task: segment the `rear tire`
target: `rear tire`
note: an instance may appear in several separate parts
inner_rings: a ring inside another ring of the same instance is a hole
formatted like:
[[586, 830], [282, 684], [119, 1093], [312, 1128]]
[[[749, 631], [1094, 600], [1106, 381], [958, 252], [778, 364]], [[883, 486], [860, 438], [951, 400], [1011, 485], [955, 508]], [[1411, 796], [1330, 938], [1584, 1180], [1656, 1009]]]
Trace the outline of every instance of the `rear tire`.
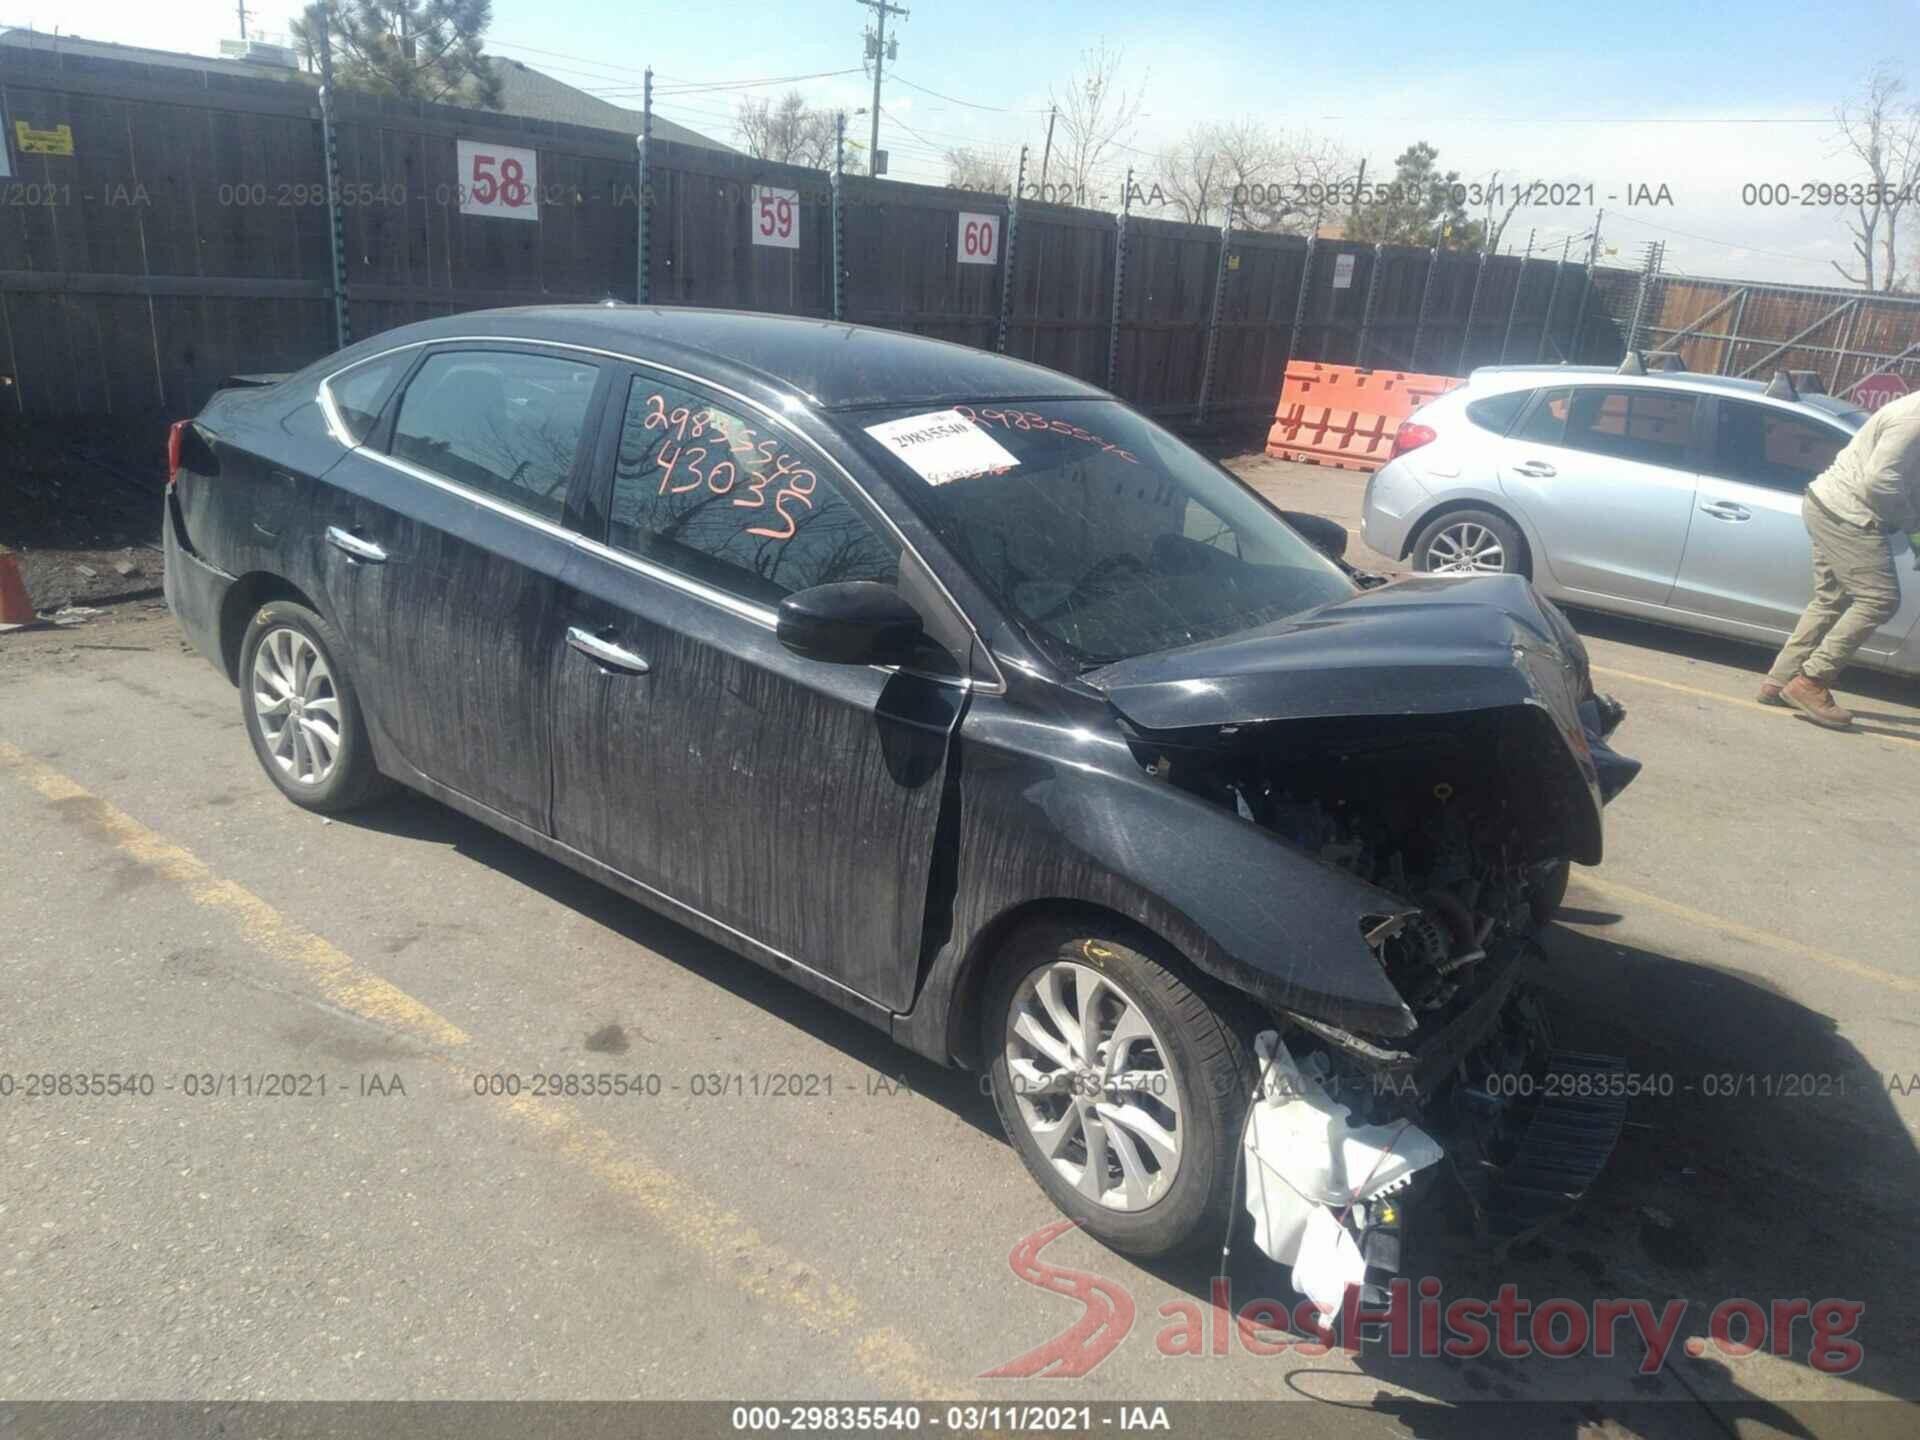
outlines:
[[[1179, 960], [1140, 936], [1123, 939], [1096, 924], [1064, 918], [1031, 926], [1014, 937], [989, 984], [982, 1024], [982, 1046], [1001, 1123], [1031, 1174], [1063, 1212], [1113, 1249], [1141, 1257], [1162, 1256], [1222, 1243], [1234, 1205], [1235, 1157], [1255, 1078], [1244, 1037], [1231, 1019], [1178, 971]], [[1065, 1075], [1065, 1090], [1052, 1090], [1046, 1077]], [[1098, 1152], [1099, 1171], [1090, 1178], [1088, 1158]], [[1091, 1005], [1092, 1025], [1078, 1023]]]
[[273, 600], [256, 609], [243, 638], [238, 672], [243, 716], [252, 746], [269, 779], [295, 804], [322, 813], [338, 813], [358, 807], [386, 792], [390, 784], [377, 771], [356, 692], [341, 657], [345, 651], [331, 625], [307, 606], [288, 600]]
[[1486, 574], [1500, 573], [1519, 574], [1531, 578], [1529, 553], [1517, 526], [1505, 516], [1488, 510], [1471, 509], [1451, 511], [1432, 520], [1420, 531], [1412, 551], [1416, 570], [1428, 573]]

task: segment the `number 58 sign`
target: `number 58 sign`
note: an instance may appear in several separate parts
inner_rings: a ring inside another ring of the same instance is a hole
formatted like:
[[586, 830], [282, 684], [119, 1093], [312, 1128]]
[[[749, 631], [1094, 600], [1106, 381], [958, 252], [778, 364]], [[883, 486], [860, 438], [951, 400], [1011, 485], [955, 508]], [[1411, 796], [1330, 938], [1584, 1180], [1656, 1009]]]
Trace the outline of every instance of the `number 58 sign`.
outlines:
[[457, 140], [457, 163], [461, 214], [538, 220], [537, 151], [465, 140]]

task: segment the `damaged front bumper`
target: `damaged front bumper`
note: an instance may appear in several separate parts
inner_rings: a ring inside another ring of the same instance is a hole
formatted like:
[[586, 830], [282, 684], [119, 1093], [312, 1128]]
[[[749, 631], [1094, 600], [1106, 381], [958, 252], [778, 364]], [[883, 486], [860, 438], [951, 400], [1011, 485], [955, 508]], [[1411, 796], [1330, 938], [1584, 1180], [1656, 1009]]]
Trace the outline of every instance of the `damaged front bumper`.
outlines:
[[1403, 1218], [1417, 1177], [1440, 1166], [1460, 1186], [1482, 1240], [1505, 1245], [1563, 1216], [1587, 1194], [1617, 1144], [1625, 1118], [1624, 1060], [1554, 1049], [1544, 1011], [1524, 983], [1524, 970], [1541, 952], [1528, 940], [1484, 961], [1477, 988], [1396, 1048], [1312, 1022], [1298, 1022], [1291, 1048], [1276, 1030], [1263, 1032], [1255, 1041], [1262, 1068], [1244, 1135], [1247, 1204], [1259, 1249], [1292, 1269], [1294, 1286], [1328, 1315], [1339, 1308], [1350, 1284], [1368, 1295], [1401, 1267]]

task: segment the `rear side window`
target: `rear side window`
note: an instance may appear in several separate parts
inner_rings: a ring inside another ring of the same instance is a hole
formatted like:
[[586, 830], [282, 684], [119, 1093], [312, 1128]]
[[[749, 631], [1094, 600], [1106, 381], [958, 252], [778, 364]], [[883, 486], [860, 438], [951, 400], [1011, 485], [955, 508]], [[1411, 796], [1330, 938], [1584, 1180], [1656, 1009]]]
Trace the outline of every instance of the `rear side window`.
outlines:
[[426, 359], [402, 396], [391, 449], [397, 457], [550, 520], [559, 521], [598, 373], [596, 365], [512, 351], [441, 352]]
[[335, 411], [355, 443], [363, 443], [373, 430], [390, 389], [404, 369], [408, 357], [393, 355], [368, 361], [333, 378], [328, 384]]
[[1537, 399], [1511, 438], [1537, 444], [1559, 445], [1564, 443], [1566, 422], [1572, 395], [1570, 387], [1535, 392]]
[[1624, 387], [1576, 387], [1567, 412], [1563, 446], [1623, 460], [1677, 468], [1686, 468], [1696, 397], [1689, 394]]
[[1714, 449], [1705, 468], [1716, 476], [1798, 494], [1831, 463], [1848, 438], [1834, 427], [1766, 406], [1722, 398], [1719, 403]]
[[626, 404], [611, 502], [609, 541], [615, 547], [742, 598], [773, 606], [790, 593], [821, 584], [846, 581], [896, 582], [899, 556], [894, 544], [844, 495], [810, 452], [767, 422], [748, 419], [681, 387], [640, 376], [632, 382]]
[[1465, 412], [1469, 420], [1477, 426], [1503, 436], [1507, 433], [1534, 392], [1525, 390], [1520, 390], [1478, 399], [1467, 404]]

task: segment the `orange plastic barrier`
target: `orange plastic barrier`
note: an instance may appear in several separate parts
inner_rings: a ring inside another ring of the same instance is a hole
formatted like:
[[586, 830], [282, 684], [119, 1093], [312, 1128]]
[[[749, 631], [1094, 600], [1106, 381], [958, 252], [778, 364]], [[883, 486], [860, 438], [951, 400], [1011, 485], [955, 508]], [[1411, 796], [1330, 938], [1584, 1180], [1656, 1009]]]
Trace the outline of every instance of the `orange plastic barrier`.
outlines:
[[31, 624], [36, 618], [36, 613], [30, 601], [19, 572], [17, 558], [11, 551], [0, 547], [0, 624], [17, 625]]
[[1265, 449], [1270, 456], [1363, 471], [1374, 471], [1386, 462], [1398, 427], [1416, 408], [1466, 382], [1454, 377], [1299, 362], [1287, 366], [1284, 385]]

